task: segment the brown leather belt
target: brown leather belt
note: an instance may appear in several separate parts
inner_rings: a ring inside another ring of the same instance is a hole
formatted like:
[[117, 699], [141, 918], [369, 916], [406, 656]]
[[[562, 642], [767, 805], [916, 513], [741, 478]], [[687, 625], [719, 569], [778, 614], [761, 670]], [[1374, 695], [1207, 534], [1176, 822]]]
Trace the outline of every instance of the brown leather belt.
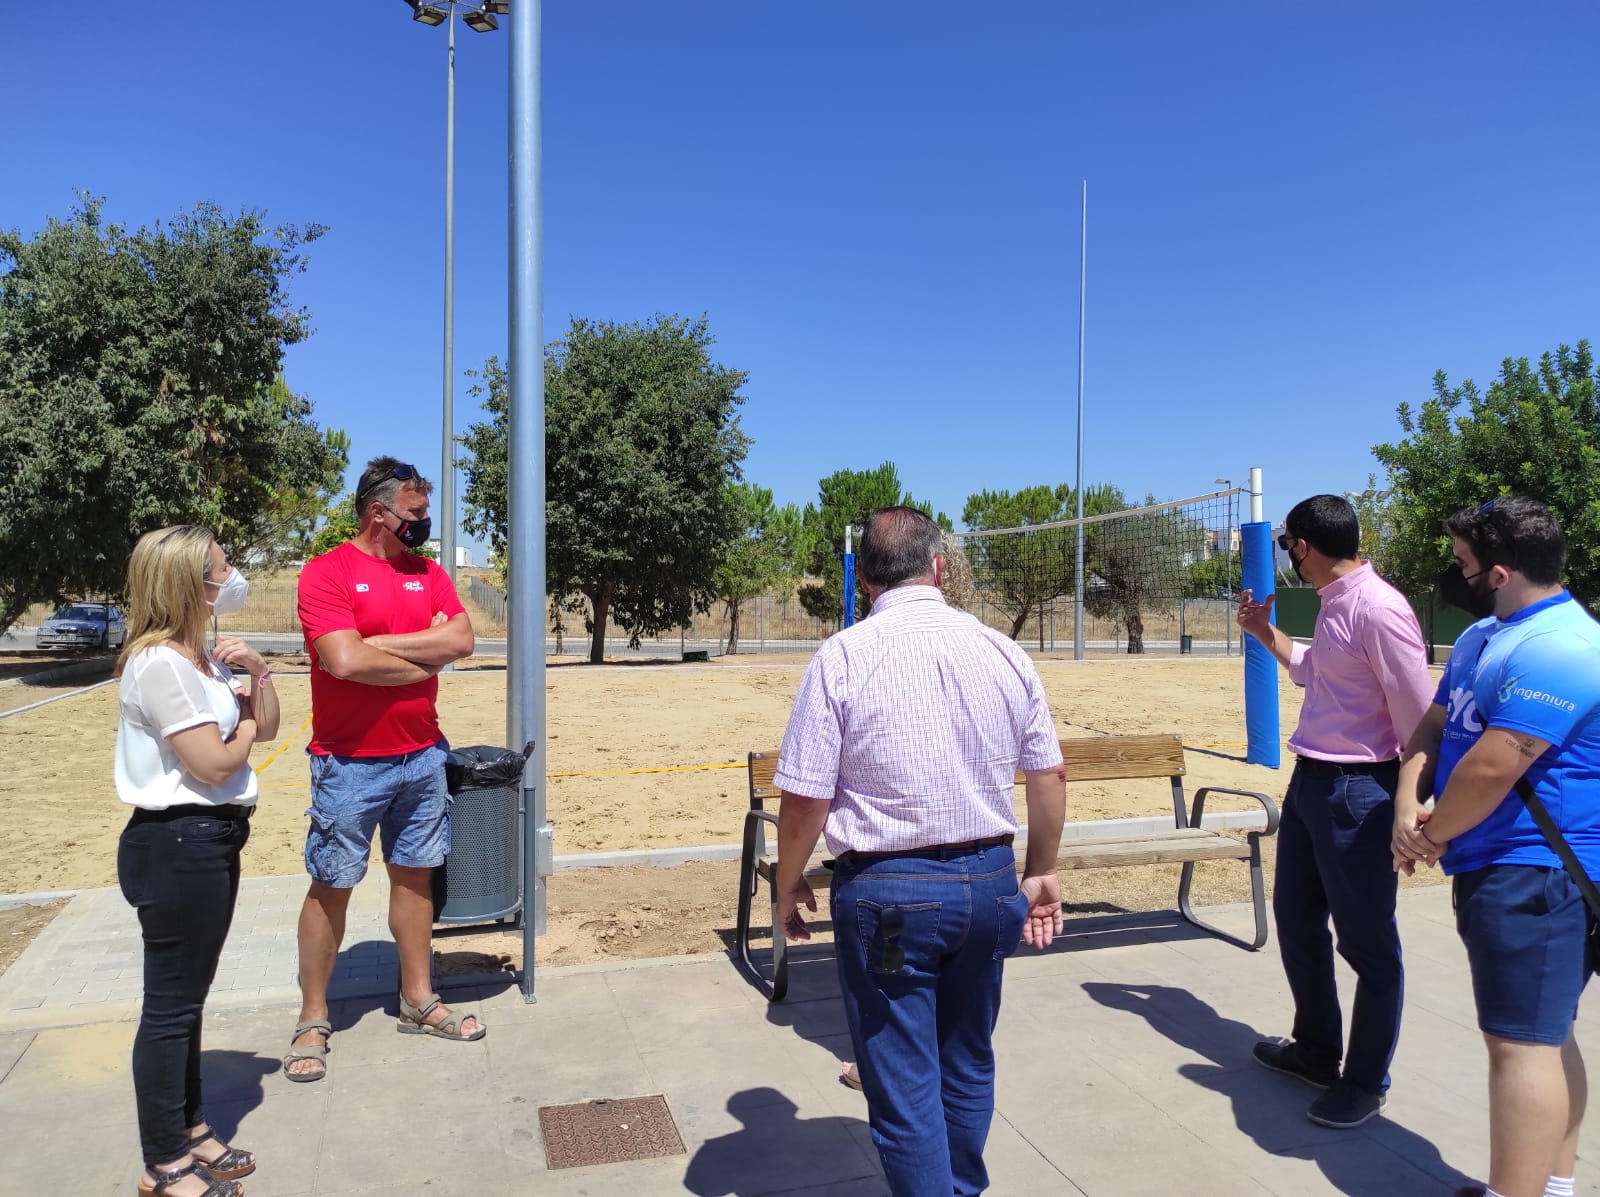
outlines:
[[1013, 845], [1015, 837], [1013, 833], [957, 843], [951, 843], [885, 852], [867, 852], [847, 851], [839, 854], [836, 861], [851, 867], [890, 859], [924, 857], [943, 857], [956, 856], [988, 848]]

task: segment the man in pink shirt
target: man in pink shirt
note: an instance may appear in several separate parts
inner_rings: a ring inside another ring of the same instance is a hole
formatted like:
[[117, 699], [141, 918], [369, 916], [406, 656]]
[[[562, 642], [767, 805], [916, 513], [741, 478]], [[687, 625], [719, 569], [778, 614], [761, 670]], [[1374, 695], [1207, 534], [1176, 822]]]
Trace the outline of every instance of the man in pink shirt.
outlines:
[[[803, 871], [821, 832], [836, 857], [831, 902], [840, 987], [876, 1143], [892, 1195], [980, 1194], [988, 1183], [982, 1155], [993, 1112], [994, 1062], [991, 1037], [999, 1009], [1003, 961], [1024, 941], [1044, 947], [1062, 927], [1056, 864], [1064, 814], [1065, 784], [1058, 738], [1034, 664], [1014, 642], [945, 604], [939, 588], [943, 564], [940, 528], [925, 515], [905, 506], [875, 512], [862, 540], [857, 564], [873, 604], [870, 618], [827, 639], [806, 670], [784, 738], [775, 779], [781, 790], [776, 916], [790, 938], [810, 938], [800, 908], [817, 909]], [[1029, 829], [1024, 874], [1019, 886], [1013, 848], [1015, 771], [1024, 770]]]
[[[1284, 801], [1276, 854], [1273, 906], [1281, 957], [1296, 1007], [1291, 1039], [1259, 1042], [1252, 1053], [1259, 1064], [1325, 1091], [1307, 1110], [1312, 1122], [1339, 1129], [1360, 1125], [1384, 1108], [1403, 1004], [1403, 969], [1395, 910], [1397, 883], [1391, 851], [1399, 756], [1432, 700], [1432, 685], [1420, 629], [1407, 600], [1358, 557], [1360, 529], [1355, 512], [1344, 498], [1319, 494], [1294, 506], [1279, 541], [1300, 578], [1317, 588], [1321, 604], [1311, 645], [1297, 644], [1271, 623], [1272, 596], [1260, 604], [1244, 591], [1237, 623], [1271, 651], [1305, 693], [1299, 723], [1288, 747], [1298, 757]], [[1346, 1052], [1335, 979], [1330, 917], [1339, 952], [1358, 975]]]

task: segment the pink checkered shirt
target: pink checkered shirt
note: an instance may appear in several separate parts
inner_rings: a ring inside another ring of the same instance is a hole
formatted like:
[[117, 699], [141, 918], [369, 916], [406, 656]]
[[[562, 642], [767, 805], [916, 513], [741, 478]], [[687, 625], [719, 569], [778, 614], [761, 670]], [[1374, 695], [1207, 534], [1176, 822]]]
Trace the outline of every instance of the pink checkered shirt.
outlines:
[[915, 584], [880, 594], [868, 619], [827, 639], [806, 671], [784, 737], [774, 781], [785, 792], [831, 802], [824, 831], [830, 851], [890, 852], [1014, 833], [1015, 771], [1049, 769], [1062, 762], [1058, 738], [1037, 671], [1025, 652], [1009, 639], [946, 604], [936, 587]]

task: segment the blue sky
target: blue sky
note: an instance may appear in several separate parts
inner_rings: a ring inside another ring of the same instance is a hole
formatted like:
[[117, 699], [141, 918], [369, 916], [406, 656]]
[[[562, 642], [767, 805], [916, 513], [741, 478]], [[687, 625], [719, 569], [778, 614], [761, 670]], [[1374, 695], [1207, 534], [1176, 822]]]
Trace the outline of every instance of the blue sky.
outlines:
[[[720, 361], [750, 372], [742, 423], [754, 440], [745, 473], [784, 501], [807, 502], [825, 473], [894, 459], [908, 488], [957, 518], [969, 492], [1073, 480], [1080, 179], [1090, 180], [1086, 473], [1138, 495], [1181, 498], [1263, 466], [1269, 517], [1310, 493], [1364, 486], [1373, 443], [1396, 437], [1395, 405], [1425, 399], [1434, 369], [1487, 382], [1504, 358], [1600, 335], [1596, 45], [1600, 8], [1591, 2], [1374, 4], [996, 3], [545, 0], [546, 339], [557, 338], [573, 315], [627, 321], [662, 312], [709, 315]], [[31, 231], [70, 208], [77, 187], [108, 196], [108, 217], [137, 225], [205, 200], [329, 226], [293, 296], [312, 310], [317, 335], [287, 354], [288, 381], [313, 399], [319, 421], [351, 432], [355, 463], [391, 451], [435, 474], [439, 462], [445, 31], [413, 24], [402, 0], [339, 5], [75, 6], [59, 19], [20, 9], [6, 21], [8, 119], [0, 128], [0, 224]], [[456, 364], [463, 369], [505, 349], [507, 35], [458, 31]], [[461, 381], [457, 428], [476, 417]]]

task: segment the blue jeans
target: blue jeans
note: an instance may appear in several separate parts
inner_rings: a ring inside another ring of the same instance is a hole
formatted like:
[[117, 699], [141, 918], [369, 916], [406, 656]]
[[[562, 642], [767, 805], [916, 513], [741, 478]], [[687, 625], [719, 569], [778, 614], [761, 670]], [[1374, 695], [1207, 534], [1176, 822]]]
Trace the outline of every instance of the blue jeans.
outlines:
[[994, 1062], [991, 1040], [1000, 1005], [1003, 960], [1018, 948], [1028, 906], [1019, 889], [1013, 850], [1006, 845], [951, 853], [933, 848], [859, 863], [846, 856], [836, 864], [832, 885], [832, 915], [841, 992], [869, 1110], [871, 1130], [892, 1193], [899, 1197], [981, 1194], [989, 1183], [982, 1156], [993, 1112]]
[[449, 802], [445, 773], [448, 745], [443, 741], [404, 755], [375, 757], [310, 755], [312, 805], [305, 854], [306, 871], [317, 881], [332, 888], [351, 889], [364, 878], [371, 852], [373, 834], [381, 827], [384, 862], [404, 867], [435, 868], [444, 863], [450, 843]]
[[[1383, 1094], [1389, 1086], [1388, 1069], [1398, 1041], [1404, 989], [1400, 939], [1396, 919], [1397, 876], [1392, 867], [1391, 842], [1398, 763], [1390, 763], [1373, 772], [1336, 775], [1314, 765], [1297, 764], [1283, 805], [1274, 875], [1273, 908], [1282, 961], [1296, 1007], [1292, 1035], [1309, 1060], [1337, 1067], [1343, 1059], [1342, 1078], [1364, 1091]], [[1347, 1053], [1344, 1049], [1341, 1012], [1336, 987], [1330, 919], [1339, 952], [1357, 975]]]

